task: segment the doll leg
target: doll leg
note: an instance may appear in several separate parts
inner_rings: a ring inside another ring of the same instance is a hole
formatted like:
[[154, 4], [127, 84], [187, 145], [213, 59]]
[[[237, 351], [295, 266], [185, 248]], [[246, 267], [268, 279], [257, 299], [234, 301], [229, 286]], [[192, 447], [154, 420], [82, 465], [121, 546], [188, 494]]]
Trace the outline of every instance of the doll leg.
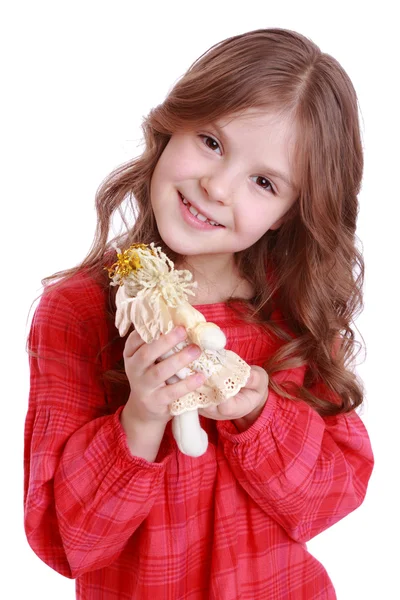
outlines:
[[[201, 428], [199, 419], [198, 410], [194, 409], [175, 416], [172, 422], [172, 432], [179, 449], [182, 453], [192, 457], [196, 457], [200, 456], [206, 452], [208, 445], [208, 437], [205, 431]], [[185, 378], [192, 373], [191, 369], [184, 367], [173, 376], [166, 381], [167, 384], [171, 384]], [[168, 352], [161, 356], [159, 360], [163, 360], [181, 350], [188, 343], [182, 342]]]
[[[206, 432], [201, 428], [199, 419], [198, 410], [195, 409], [179, 415], [175, 415], [172, 421], [172, 433], [180, 451], [184, 454], [194, 457], [200, 456], [206, 452], [208, 445], [208, 437]], [[181, 379], [175, 375], [167, 380], [167, 384], [175, 383]]]
[[195, 409], [175, 416], [172, 422], [172, 431], [179, 449], [182, 453], [192, 457], [197, 457], [202, 455], [206, 452], [208, 445], [208, 437], [206, 432], [201, 428], [199, 419], [198, 410]]

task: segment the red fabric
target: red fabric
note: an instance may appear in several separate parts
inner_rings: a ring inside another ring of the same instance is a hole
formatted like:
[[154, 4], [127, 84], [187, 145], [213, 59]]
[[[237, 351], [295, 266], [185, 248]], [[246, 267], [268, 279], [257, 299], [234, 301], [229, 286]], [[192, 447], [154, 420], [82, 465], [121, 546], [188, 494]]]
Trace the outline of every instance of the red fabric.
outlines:
[[[323, 419], [305, 403], [284, 400], [271, 391], [262, 414], [250, 428], [239, 434], [231, 421], [201, 420], [209, 435], [208, 453], [194, 460], [178, 452], [168, 424], [157, 461], [152, 463], [130, 454], [119, 418], [124, 398], [115, 398], [115, 388], [102, 383], [100, 373], [112, 367], [122, 354], [124, 344], [113, 325], [105, 323], [106, 297], [100, 287], [83, 275], [77, 275], [61, 288], [42, 298], [34, 314], [29, 344], [41, 357], [30, 359], [31, 384], [25, 436], [25, 525], [28, 542], [40, 558], [64, 576], [76, 578], [77, 597], [86, 600], [138, 599], [167, 600], [255, 600], [259, 599], [290, 600], [335, 599], [335, 591], [323, 566], [308, 553], [305, 543], [358, 507], [364, 497], [374, 461], [366, 430], [356, 413]], [[274, 341], [256, 327], [239, 321], [231, 309], [219, 304], [199, 307], [208, 319], [224, 327], [229, 347], [249, 363], [261, 365], [274, 348]], [[305, 370], [299, 368], [281, 374], [281, 378], [302, 382]], [[99, 351], [115, 336], [116, 340], [99, 356]]]

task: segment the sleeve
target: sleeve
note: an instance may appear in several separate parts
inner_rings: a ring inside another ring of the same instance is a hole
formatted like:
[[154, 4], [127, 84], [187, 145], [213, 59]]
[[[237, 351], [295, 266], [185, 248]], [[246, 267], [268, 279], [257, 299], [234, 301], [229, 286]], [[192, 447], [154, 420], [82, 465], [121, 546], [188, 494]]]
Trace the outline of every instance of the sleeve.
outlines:
[[25, 421], [24, 492], [24, 517], [27, 539], [34, 552], [47, 564], [65, 576], [74, 578], [86, 572], [108, 566], [123, 549], [129, 538], [148, 515], [159, 493], [169, 453], [165, 453], [162, 461], [153, 463], [131, 455], [119, 417], [122, 406], [113, 414], [105, 415], [105, 392], [99, 376], [99, 365], [96, 359], [99, 346], [96, 329], [77, 317], [77, 312], [70, 301], [59, 294], [52, 293], [43, 297], [34, 315], [29, 336], [29, 348], [39, 356], [30, 356], [30, 389], [28, 413]]
[[365, 496], [374, 461], [368, 434], [360, 418], [355, 412], [323, 418], [304, 401], [285, 400], [270, 389], [268, 399], [260, 416], [248, 429], [239, 433], [231, 421], [218, 421], [217, 426], [225, 457], [238, 482], [257, 505], [282, 526], [291, 538], [301, 543], [306, 542], [338, 521], [357, 508], [362, 502]]

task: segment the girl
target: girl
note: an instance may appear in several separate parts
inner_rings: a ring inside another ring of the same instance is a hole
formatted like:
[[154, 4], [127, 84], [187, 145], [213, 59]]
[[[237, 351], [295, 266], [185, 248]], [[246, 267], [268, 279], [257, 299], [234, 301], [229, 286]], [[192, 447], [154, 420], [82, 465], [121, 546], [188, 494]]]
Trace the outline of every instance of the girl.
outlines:
[[[364, 499], [373, 463], [368, 435], [355, 410], [363, 401], [362, 387], [350, 367], [356, 351], [351, 323], [362, 305], [363, 260], [354, 243], [363, 160], [355, 90], [340, 64], [305, 37], [282, 28], [251, 31], [216, 44], [194, 64], [144, 122], [145, 150], [141, 157], [113, 171], [97, 192], [98, 225], [94, 245], [80, 266], [44, 279], [45, 290], [33, 319], [29, 339], [31, 386], [26, 428], [25, 475], [25, 527], [30, 546], [53, 569], [76, 580], [77, 597], [86, 600], [132, 599], [296, 600], [331, 599], [337, 597], [326, 570], [307, 550], [306, 542], [357, 508]], [[107, 240], [111, 218], [126, 200], [136, 212], [135, 225], [112, 241], [124, 250], [134, 243], [156, 242], [180, 268], [190, 268], [199, 285], [193, 304], [225, 331], [229, 347], [252, 366], [250, 379], [239, 394], [224, 404], [201, 411], [201, 423], [210, 438], [207, 452], [198, 459], [180, 454], [173, 439], [168, 404], [202, 384], [198, 375], [168, 386], [164, 382], [192, 361], [200, 349], [190, 346], [159, 364], [155, 361], [185, 337], [185, 330], [176, 329], [147, 346], [134, 331], [121, 340], [114, 325], [116, 288], [111, 287], [106, 269], [115, 261], [115, 252]]]

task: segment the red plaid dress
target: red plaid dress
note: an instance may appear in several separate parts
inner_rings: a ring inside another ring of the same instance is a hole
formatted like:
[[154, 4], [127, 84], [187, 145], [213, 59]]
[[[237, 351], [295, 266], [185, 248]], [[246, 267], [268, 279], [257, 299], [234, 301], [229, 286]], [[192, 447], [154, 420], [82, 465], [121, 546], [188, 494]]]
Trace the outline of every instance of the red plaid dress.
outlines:
[[[178, 452], [168, 424], [156, 462], [151, 463], [130, 454], [119, 418], [125, 399], [100, 376], [121, 358], [125, 341], [106, 317], [106, 293], [86, 275], [80, 274], [41, 300], [35, 312], [30, 333], [30, 348], [38, 353], [40, 358], [30, 358], [31, 386], [25, 433], [25, 529], [30, 546], [45, 563], [66, 577], [76, 579], [77, 598], [84, 600], [259, 600], [331, 600], [337, 597], [325, 568], [307, 551], [306, 542], [357, 508], [363, 500], [374, 461], [366, 429], [356, 413], [323, 418], [302, 401], [288, 401], [271, 391], [262, 414], [252, 426], [239, 434], [231, 421], [201, 420], [210, 437], [208, 451], [201, 458], [190, 458]], [[275, 348], [277, 342], [254, 325], [243, 323], [233, 311], [222, 304], [199, 306], [206, 318], [224, 328], [230, 348], [250, 364], [261, 365]], [[300, 382], [304, 379], [304, 367], [280, 373], [280, 378]]]

